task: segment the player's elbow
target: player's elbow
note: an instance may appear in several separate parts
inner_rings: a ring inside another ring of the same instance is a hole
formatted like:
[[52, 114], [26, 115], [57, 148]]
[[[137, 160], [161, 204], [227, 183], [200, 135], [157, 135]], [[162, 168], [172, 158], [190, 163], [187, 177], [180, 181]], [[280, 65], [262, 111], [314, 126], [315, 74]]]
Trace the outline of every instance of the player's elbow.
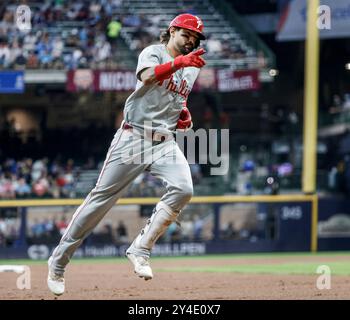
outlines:
[[156, 82], [157, 82], [156, 78], [154, 74], [153, 68], [148, 68], [142, 71], [141, 70], [140, 76], [140, 80], [146, 85], [150, 85]]

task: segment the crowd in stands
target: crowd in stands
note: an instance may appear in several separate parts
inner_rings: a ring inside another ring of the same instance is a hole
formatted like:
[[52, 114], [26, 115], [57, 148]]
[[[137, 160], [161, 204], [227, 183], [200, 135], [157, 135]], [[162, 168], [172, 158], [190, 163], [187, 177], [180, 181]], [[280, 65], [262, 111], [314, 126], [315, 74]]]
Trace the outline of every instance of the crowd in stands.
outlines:
[[[70, 2], [62, 0], [48, 0], [38, 5], [29, 5], [31, 12], [31, 29], [22, 31], [14, 22], [14, 18], [18, 4], [0, 6], [0, 68], [10, 68], [21, 69], [26, 68], [30, 69], [41, 68], [68, 69], [88, 66], [105, 68], [111, 64], [113, 68], [112, 49], [116, 51], [115, 40], [119, 35], [122, 19], [112, 13], [117, 11], [121, 4], [121, 0], [79, 1]], [[65, 28], [65, 22], [69, 24]]]
[[[152, 43], [157, 43], [159, 40], [160, 30], [164, 30], [165, 28], [162, 15], [157, 14], [150, 16], [132, 14], [125, 19], [123, 19], [123, 27], [127, 27], [128, 33], [132, 36], [129, 41], [130, 49], [134, 51], [138, 54], [147, 46]], [[246, 58], [248, 53], [243, 47], [243, 42], [232, 45], [229, 40], [228, 36], [223, 35], [223, 39], [216, 38], [214, 34], [206, 33], [206, 40], [201, 42], [201, 47], [206, 48], [206, 55], [207, 59], [215, 58], [216, 59], [239, 59]], [[265, 58], [262, 52], [257, 54], [260, 55], [259, 60], [260, 67], [264, 67], [266, 62]], [[196, 10], [192, 8], [185, 11], [181, 10], [178, 14], [189, 12], [193, 14], [197, 14]]]
[[[69, 159], [63, 164], [57, 160], [50, 161], [46, 158], [34, 160], [30, 158], [26, 158], [17, 161], [13, 159], [8, 159], [0, 164], [0, 199], [50, 198], [75, 198], [77, 193], [80, 195], [79, 191], [76, 187], [76, 183], [81, 173], [87, 169], [96, 169], [96, 181], [99, 170], [103, 163], [102, 161], [96, 165], [93, 159], [89, 158], [84, 165], [80, 166], [75, 165], [73, 159]], [[137, 177], [131, 184], [126, 193], [126, 197], [159, 197], [166, 192], [162, 181], [152, 175], [148, 172], [144, 172]], [[201, 178], [200, 166], [197, 164], [190, 165], [194, 181], [199, 182]]]
[[[128, 42], [130, 49], [135, 52], [135, 56], [140, 53], [143, 48], [154, 42], [158, 42], [160, 31], [166, 27], [161, 15], [157, 14], [149, 16], [121, 11], [122, 0], [90, 0], [86, 1], [80, 0], [70, 2], [63, 0], [46, 0], [43, 4], [37, 5], [28, 2], [31, 12], [31, 29], [22, 31], [14, 22], [18, 4], [6, 5], [0, 5], [0, 69], [34, 69], [38, 68], [65, 69], [87, 68], [98, 69], [112, 69], [118, 67], [118, 60], [113, 56], [118, 50], [117, 39], [120, 35], [122, 29], [126, 28], [131, 38]], [[244, 58], [249, 54], [243, 46], [243, 42], [234, 45], [230, 44], [229, 38], [218, 39], [207, 33], [207, 40], [201, 44], [207, 49], [207, 58], [224, 59], [237, 59]], [[196, 14], [196, 9], [189, 8], [184, 11]], [[263, 54], [260, 60], [265, 64]], [[28, 1], [23, 1], [24, 5]]]
[[8, 159], [0, 164], [0, 199], [31, 198], [49, 198], [74, 197], [74, 185], [77, 173], [77, 169], [74, 165], [74, 161], [70, 158], [66, 163], [62, 164], [58, 161], [49, 162], [47, 158], [34, 160], [30, 158], [25, 158], [17, 161], [13, 159]]

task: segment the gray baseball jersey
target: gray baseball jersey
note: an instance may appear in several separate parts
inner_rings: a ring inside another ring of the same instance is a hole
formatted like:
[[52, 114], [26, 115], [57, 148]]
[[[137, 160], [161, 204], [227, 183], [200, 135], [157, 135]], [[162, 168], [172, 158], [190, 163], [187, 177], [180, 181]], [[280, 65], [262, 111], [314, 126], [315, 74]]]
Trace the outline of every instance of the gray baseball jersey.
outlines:
[[144, 121], [152, 121], [152, 127], [158, 131], [168, 133], [175, 130], [181, 109], [186, 101], [196, 79], [199, 73], [199, 69], [194, 67], [183, 68], [174, 73], [171, 78], [166, 80], [161, 83], [156, 83], [152, 85], [145, 85], [139, 78], [139, 73], [146, 68], [153, 67], [157, 65], [166, 63], [175, 59], [168, 54], [164, 44], [159, 44], [146, 47], [140, 54], [136, 71], [136, 75], [138, 78], [135, 91], [129, 96], [125, 103], [124, 116], [126, 122], [139, 129], [145, 129]]
[[[169, 140], [160, 143], [150, 144], [148, 148], [144, 147], [137, 148], [139, 155], [144, 156], [149, 153], [163, 155], [155, 158], [149, 163], [136, 163], [132, 161], [134, 156], [132, 152], [136, 144], [143, 145], [144, 140], [143, 136], [133, 130], [121, 127], [116, 133], [109, 149], [101, 172], [95, 187], [86, 198], [84, 202], [76, 211], [59, 244], [53, 252], [50, 267], [56, 274], [62, 274], [71, 257], [82, 242], [122, 195], [130, 183], [141, 173], [146, 170], [162, 180], [167, 191], [162, 197], [160, 201], [172, 210], [172, 218], [176, 217], [192, 196], [193, 190], [191, 175], [188, 163], [173, 137]], [[136, 128], [144, 130], [145, 126], [144, 122], [152, 121], [152, 128], [161, 133], [167, 133], [175, 131], [180, 112], [199, 73], [199, 69], [192, 67], [187, 67], [179, 70], [169, 79], [161, 83], [150, 85], [144, 85], [139, 79], [134, 91], [126, 101], [124, 112], [126, 122]], [[165, 63], [173, 59], [166, 51], [165, 44], [147, 46], [140, 55], [136, 72], [137, 76], [142, 69]], [[163, 225], [158, 221], [164, 218], [163, 214], [155, 212], [153, 232], [158, 233], [157, 228], [163, 230], [167, 224]], [[151, 251], [132, 246], [134, 254], [147, 255]], [[174, 154], [180, 160], [177, 164], [171, 163]]]

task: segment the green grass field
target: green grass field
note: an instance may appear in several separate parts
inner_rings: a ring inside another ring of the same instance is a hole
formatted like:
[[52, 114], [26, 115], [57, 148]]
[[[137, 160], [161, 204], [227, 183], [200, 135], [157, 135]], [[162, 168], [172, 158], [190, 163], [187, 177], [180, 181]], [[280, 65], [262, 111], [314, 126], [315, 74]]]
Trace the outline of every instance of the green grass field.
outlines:
[[[310, 274], [315, 274], [317, 269], [320, 264], [318, 263], [286, 263], [284, 264], [267, 264], [245, 265], [239, 265], [237, 266], [233, 265], [222, 267], [195, 267], [177, 268], [155, 269], [158, 271], [170, 271], [170, 270], [182, 272], [228, 272], [252, 274], [299, 274], [303, 275]], [[332, 275], [350, 275], [350, 262], [334, 262], [330, 263], [325, 263], [330, 269]]]
[[[202, 267], [197, 265], [192, 267], [188, 266], [179, 267], [177, 262], [177, 267], [171, 268], [159, 268], [155, 267], [156, 271], [198, 272], [216, 272], [225, 273], [227, 272], [253, 274], [315, 274], [319, 265], [327, 265], [330, 269], [332, 275], [350, 275], [350, 252], [324, 252], [320, 253], [267, 253], [245, 254], [233, 254], [175, 257], [153, 257], [151, 261], [158, 262], [175, 260], [177, 261], [206, 260], [206, 265]], [[111, 263], [128, 263], [127, 259], [123, 258], [87, 258], [83, 259], [73, 259], [71, 263], [76, 264]], [[47, 264], [44, 260], [35, 261], [31, 260], [0, 260], [0, 265], [9, 264], [13, 265], [22, 264], [30, 265], [39, 264]], [[223, 266], [210, 266], [210, 261], [217, 261], [223, 259], [231, 261]], [[243, 259], [245, 260], [254, 259], [254, 263], [250, 264], [246, 261], [234, 264]], [[338, 256], [342, 261], [336, 261]], [[344, 259], [344, 257], [349, 257], [349, 259]], [[283, 261], [284, 258], [289, 260]]]

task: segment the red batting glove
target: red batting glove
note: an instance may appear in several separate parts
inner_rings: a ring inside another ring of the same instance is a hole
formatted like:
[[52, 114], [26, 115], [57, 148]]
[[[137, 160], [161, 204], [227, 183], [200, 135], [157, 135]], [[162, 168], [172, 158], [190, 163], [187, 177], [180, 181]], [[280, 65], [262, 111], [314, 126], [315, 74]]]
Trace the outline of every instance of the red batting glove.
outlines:
[[172, 61], [162, 64], [156, 66], [154, 70], [155, 76], [158, 81], [163, 81], [170, 78], [173, 73], [182, 68], [187, 67], [195, 67], [199, 68], [203, 67], [206, 63], [204, 59], [199, 56], [205, 54], [205, 50], [201, 48], [201, 49], [192, 52], [186, 55], [181, 55], [176, 57], [172, 63]]
[[181, 111], [177, 124], [177, 129], [184, 130], [192, 128], [192, 118], [189, 110], [187, 107], [183, 107], [183, 108]]
[[174, 59], [174, 66], [176, 70], [186, 67], [195, 67], [199, 68], [203, 67], [206, 63], [204, 59], [200, 56], [204, 54], [206, 51], [202, 48], [199, 49], [190, 53], [186, 55], [182, 55], [178, 56]]

